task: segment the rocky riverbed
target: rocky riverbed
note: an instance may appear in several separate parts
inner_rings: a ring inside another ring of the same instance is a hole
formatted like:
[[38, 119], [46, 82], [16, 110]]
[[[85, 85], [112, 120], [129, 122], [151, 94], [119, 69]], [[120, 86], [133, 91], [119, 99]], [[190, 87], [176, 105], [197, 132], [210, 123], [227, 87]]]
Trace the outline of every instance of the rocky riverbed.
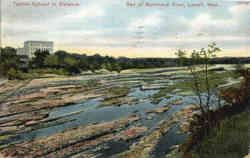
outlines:
[[190, 81], [190, 77], [186, 72], [175, 74], [183, 69], [170, 69], [165, 71], [159, 71], [138, 73], [110, 74], [88, 75], [71, 77], [50, 75], [50, 77], [23, 81], [10, 81], [4, 82], [0, 86], [0, 157], [35, 158], [39, 157], [54, 158], [66, 158], [95, 157], [99, 158], [120, 157], [128, 158], [147, 157], [158, 158], [165, 157], [173, 145], [177, 145], [183, 143], [187, 134], [187, 129], [193, 114], [199, 113], [195, 107], [194, 97], [188, 88], [177, 87], [180, 82]]

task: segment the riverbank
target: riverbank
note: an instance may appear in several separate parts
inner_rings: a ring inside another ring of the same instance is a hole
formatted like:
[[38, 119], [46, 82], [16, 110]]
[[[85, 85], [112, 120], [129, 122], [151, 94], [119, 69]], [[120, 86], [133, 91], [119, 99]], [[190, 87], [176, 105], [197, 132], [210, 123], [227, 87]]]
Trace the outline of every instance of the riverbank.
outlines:
[[207, 136], [200, 142], [201, 143], [196, 145], [190, 153], [191, 156], [192, 154], [192, 158], [212, 158], [210, 157], [217, 158], [242, 158], [249, 153], [250, 140], [249, 142], [250, 134], [249, 135], [250, 128], [250, 110], [246, 109], [245, 111], [228, 118], [226, 118], [220, 122], [219, 126], [212, 129], [208, 136]]
[[249, 148], [250, 144], [249, 140], [250, 136], [249, 132], [250, 130], [250, 109], [248, 109], [231, 117], [228, 117], [221, 121], [220, 120], [219, 126], [213, 128], [210, 133], [201, 140], [192, 146], [191, 150], [185, 152], [186, 145], [190, 143], [191, 140], [188, 138], [183, 145], [178, 145], [173, 147], [171, 151], [164, 158], [212, 158], [210, 157], [217, 158], [248, 158]]
[[[164, 158], [166, 154], [170, 151], [172, 146], [182, 144], [185, 140], [188, 133], [188, 126], [192, 120], [192, 116], [199, 113], [198, 109], [195, 106], [195, 98], [188, 87], [182, 86], [190, 80], [189, 74], [182, 68], [175, 69], [171, 68], [161, 69], [147, 70], [139, 72], [133, 72], [117, 74], [93, 74], [81, 76], [70, 76], [50, 75], [45, 78], [39, 78], [30, 80], [20, 81], [15, 80], [7, 82], [0, 87], [1, 108], [0, 117], [0, 153], [6, 156], [21, 157], [28, 155], [31, 157], [51, 157], [51, 155], [57, 155], [57, 157], [92, 157], [103, 158], [131, 156], [136, 153], [140, 156], [148, 156], [154, 158]], [[222, 82], [228, 85], [229, 79]], [[150, 88], [144, 90], [145, 85]]]
[[249, 123], [250, 117], [249, 99], [250, 95], [249, 86], [250, 74], [248, 69], [239, 71], [243, 79], [240, 81], [240, 85], [237, 87], [232, 87], [222, 90], [221, 93], [222, 98], [226, 100], [223, 106], [218, 109], [210, 110], [206, 115], [209, 119], [205, 119], [200, 115], [196, 115], [188, 126], [188, 131], [190, 134], [186, 140], [185, 143], [180, 146], [178, 146], [170, 153], [165, 157], [180, 158], [211, 158], [209, 157], [218, 158], [241, 158], [249, 153], [249, 148], [250, 144], [249, 140], [250, 136], [250, 121]]

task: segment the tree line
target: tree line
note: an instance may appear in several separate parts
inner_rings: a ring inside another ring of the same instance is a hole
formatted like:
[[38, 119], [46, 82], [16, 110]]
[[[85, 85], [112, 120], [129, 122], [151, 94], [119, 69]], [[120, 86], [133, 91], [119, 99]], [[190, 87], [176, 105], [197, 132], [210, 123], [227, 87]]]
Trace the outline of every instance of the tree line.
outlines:
[[[38, 70], [55, 72], [61, 74], [78, 74], [83, 71], [88, 71], [95, 72], [102, 69], [105, 69], [110, 72], [120, 72], [127, 69], [139, 68], [156, 68], [174, 66], [187, 66], [192, 65], [192, 59], [181, 55], [181, 50], [178, 54], [179, 58], [132, 58], [122, 57], [116, 58], [109, 56], [102, 56], [98, 54], [93, 55], [89, 56], [85, 54], [74, 53], [70, 53], [66, 51], [59, 50], [52, 54], [47, 51], [38, 50], [34, 53], [35, 57], [29, 60], [28, 57], [23, 55], [17, 55], [17, 50], [12, 47], [6, 47], [4, 48], [0, 48], [0, 76], [14, 76], [16, 78], [15, 76], [26, 75], [28, 77], [25, 73], [30, 72], [28, 73]], [[243, 64], [250, 63], [250, 57], [242, 58], [224, 57], [226, 58], [214, 58], [209, 60], [209, 64], [236, 64], [240, 63]]]
[[105, 69], [110, 72], [115, 72], [119, 73], [123, 70], [135, 68], [151, 68], [164, 67], [169, 66], [170, 61], [165, 59], [157, 58], [130, 58], [124, 57], [116, 58], [109, 56], [102, 56], [98, 54], [93, 55], [89, 56], [85, 54], [70, 53], [61, 50], [51, 54], [47, 51], [38, 50], [34, 52], [35, 56], [31, 59], [24, 55], [17, 55], [17, 49], [10, 47], [6, 47], [4, 48], [0, 48], [1, 52], [0, 53], [0, 76], [6, 76], [10, 78], [18, 78], [18, 76], [26, 75], [28, 79], [27, 75], [36, 70], [45, 71], [45, 72], [49, 70], [56, 73], [73, 75], [71, 74], [78, 74], [84, 71], [88, 71], [95, 72], [102, 69]]

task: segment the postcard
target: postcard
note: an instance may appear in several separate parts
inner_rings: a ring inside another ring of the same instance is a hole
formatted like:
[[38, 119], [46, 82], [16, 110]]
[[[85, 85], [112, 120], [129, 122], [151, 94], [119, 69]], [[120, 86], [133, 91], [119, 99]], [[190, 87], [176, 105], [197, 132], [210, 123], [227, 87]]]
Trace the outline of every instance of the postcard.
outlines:
[[1, 10], [0, 15], [0, 158], [185, 158], [249, 158], [250, 111], [250, 0], [244, 0], [1, 0], [0, 5]]

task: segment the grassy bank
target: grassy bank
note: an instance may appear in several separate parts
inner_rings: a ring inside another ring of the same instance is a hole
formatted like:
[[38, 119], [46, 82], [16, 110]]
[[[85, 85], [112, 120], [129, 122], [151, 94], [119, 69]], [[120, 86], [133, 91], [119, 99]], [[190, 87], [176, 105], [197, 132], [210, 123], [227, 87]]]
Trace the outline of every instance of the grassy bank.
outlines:
[[211, 129], [211, 131], [208, 136], [207, 136], [201, 141], [199, 145], [196, 145], [193, 149], [188, 155], [188, 157], [197, 158], [241, 158], [248, 154], [250, 142], [249, 140], [250, 130], [250, 109], [249, 109], [244, 112], [241, 113], [225, 119], [221, 121], [219, 126], [213, 129]]

